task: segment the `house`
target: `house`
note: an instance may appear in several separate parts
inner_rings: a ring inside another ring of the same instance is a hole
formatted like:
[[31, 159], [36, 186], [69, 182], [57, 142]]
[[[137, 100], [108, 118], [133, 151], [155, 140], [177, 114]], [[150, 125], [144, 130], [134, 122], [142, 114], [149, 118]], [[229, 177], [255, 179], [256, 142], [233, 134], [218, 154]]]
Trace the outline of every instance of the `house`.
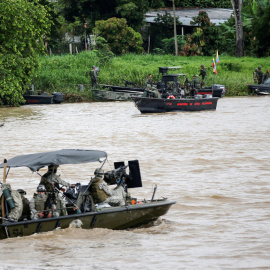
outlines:
[[[210, 19], [211, 22], [218, 26], [222, 23], [226, 22], [227, 20], [233, 16], [233, 9], [213, 8], [196, 8], [192, 9], [176, 9], [175, 11], [175, 15], [182, 24], [182, 25], [178, 27], [179, 34], [184, 35], [190, 33], [192, 33], [193, 28], [197, 26], [196, 25], [194, 26], [189, 23], [192, 21], [192, 17], [198, 16], [199, 12], [201, 11], [205, 11]], [[145, 19], [148, 25], [154, 24], [157, 17], [157, 14], [164, 15], [166, 12], [171, 14], [172, 17], [173, 15], [173, 10], [171, 9], [165, 9], [167, 10], [162, 10], [147, 12], [145, 15]]]

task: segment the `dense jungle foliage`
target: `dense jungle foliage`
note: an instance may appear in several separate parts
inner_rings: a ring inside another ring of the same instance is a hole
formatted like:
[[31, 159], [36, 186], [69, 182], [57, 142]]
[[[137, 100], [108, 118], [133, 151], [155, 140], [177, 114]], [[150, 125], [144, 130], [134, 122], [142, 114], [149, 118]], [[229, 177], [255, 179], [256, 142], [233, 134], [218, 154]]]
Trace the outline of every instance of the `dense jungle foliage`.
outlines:
[[[181, 66], [183, 69], [174, 71], [174, 73], [184, 73], [190, 80], [193, 75], [199, 74], [200, 66], [203, 63], [207, 69], [207, 74], [206, 85], [217, 84], [225, 84], [227, 91], [226, 96], [240, 96], [249, 94], [247, 84], [253, 84], [253, 70], [261, 64], [264, 72], [269, 68], [269, 58], [260, 59], [248, 57], [239, 58], [219, 55], [220, 63], [216, 64], [218, 74], [213, 74], [212, 60], [214, 56], [197, 56], [189, 57], [183, 56], [175, 57], [171, 55], [153, 55], [147, 54], [143, 55], [127, 54], [122, 56], [114, 57], [106, 63], [100, 64], [100, 60], [95, 51], [91, 52], [84, 52], [75, 55], [55, 56], [51, 57], [45, 56], [41, 57], [41, 65], [38, 70], [38, 75], [33, 82], [36, 89], [50, 92], [59, 91], [64, 93], [67, 101], [72, 97], [76, 99], [79, 95], [79, 100], [91, 100], [92, 96], [91, 92], [89, 72], [92, 65], [100, 66], [99, 79], [99, 84], [116, 85], [124, 85], [126, 80], [134, 83], [138, 86], [144, 86], [149, 73], [153, 74], [153, 80], [157, 82], [161, 79], [158, 67], [175, 66]], [[79, 91], [79, 85], [84, 85], [84, 92]]]
[[[234, 18], [218, 27], [211, 22], [206, 12], [202, 11], [192, 18], [193, 28], [190, 33], [184, 36], [177, 36], [179, 57], [174, 57], [175, 45], [173, 26], [175, 21], [169, 12], [158, 16], [154, 24], [150, 26], [145, 25], [144, 16], [147, 11], [160, 8], [164, 11], [172, 9], [172, 0], [61, 0], [56, 1], [44, 0], [1, 0], [0, 5], [0, 72], [1, 76], [0, 87], [0, 103], [3, 97], [9, 104], [16, 105], [22, 101], [22, 94], [32, 81], [40, 90], [55, 91], [70, 91], [79, 84], [87, 85], [88, 79], [89, 63], [82, 66], [78, 63], [73, 73], [69, 73], [77, 61], [85, 62], [84, 57], [90, 62], [95, 62], [102, 68], [100, 82], [106, 84], [119, 84], [114, 75], [124, 75], [138, 84], [142, 84], [148, 72], [155, 73], [158, 65], [174, 65], [180, 62], [184, 62], [187, 75], [191, 76], [197, 66], [206, 59], [206, 63], [211, 63], [212, 54], [218, 49], [224, 60], [219, 66], [222, 76], [218, 73], [215, 77], [209, 76], [208, 80], [215, 78], [221, 84], [226, 83], [228, 90], [228, 95], [235, 95], [246, 94], [245, 85], [253, 67], [248, 66], [249, 72], [242, 72], [248, 69], [244, 65], [256, 58], [235, 59], [228, 56], [235, 55], [236, 41], [237, 36]], [[270, 53], [269, 41], [270, 37], [269, 23], [270, 9], [270, 0], [248, 0], [241, 2], [244, 40], [244, 56], [268, 57]], [[174, 0], [176, 8], [212, 7], [231, 8], [235, 0], [222, 0], [218, 1], [204, 0]], [[87, 51], [74, 55], [42, 57], [42, 53], [68, 53], [68, 49], [71, 44], [80, 44], [74, 52]], [[58, 66], [48, 71], [45, 62], [49, 64], [56, 62], [63, 68], [65, 74], [58, 73]], [[242, 75], [244, 84], [235, 77], [240, 71]], [[255, 66], [262, 65], [266, 58], [257, 61]], [[40, 61], [42, 66], [37, 69]], [[202, 60], [196, 60], [199, 55]], [[146, 51], [151, 54], [145, 56]], [[181, 27], [178, 21], [176, 26]], [[37, 70], [39, 75], [35, 78]], [[112, 74], [110, 70], [116, 70]], [[129, 66], [127, 70], [122, 69]]]

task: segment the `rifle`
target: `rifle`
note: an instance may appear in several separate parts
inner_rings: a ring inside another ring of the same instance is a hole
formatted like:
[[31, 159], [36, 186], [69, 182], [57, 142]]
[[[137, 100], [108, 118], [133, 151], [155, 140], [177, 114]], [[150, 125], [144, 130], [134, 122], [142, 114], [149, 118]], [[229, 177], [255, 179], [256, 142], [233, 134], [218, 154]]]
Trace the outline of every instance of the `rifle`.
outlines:
[[131, 85], [136, 86], [135, 83], [131, 82], [120, 77], [117, 78], [119, 78], [124, 81], [125, 81], [125, 86]]

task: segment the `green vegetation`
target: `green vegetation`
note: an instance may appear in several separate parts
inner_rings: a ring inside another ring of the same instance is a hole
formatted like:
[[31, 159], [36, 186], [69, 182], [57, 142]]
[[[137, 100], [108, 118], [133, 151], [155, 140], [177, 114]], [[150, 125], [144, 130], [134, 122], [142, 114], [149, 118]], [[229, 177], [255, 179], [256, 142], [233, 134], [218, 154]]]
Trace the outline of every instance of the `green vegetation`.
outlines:
[[[213, 75], [212, 60], [213, 56], [195, 56], [191, 57], [181, 56], [177, 57], [170, 55], [140, 55], [130, 54], [112, 58], [110, 62], [101, 65], [95, 51], [90, 52], [84, 52], [76, 55], [54, 56], [50, 57], [46, 56], [41, 57], [41, 64], [38, 70], [38, 75], [33, 81], [36, 90], [41, 90], [51, 92], [58, 91], [67, 94], [74, 94], [84, 96], [87, 100], [91, 99], [90, 82], [89, 72], [92, 65], [100, 66], [99, 80], [99, 84], [118, 85], [124, 85], [122, 78], [132, 82], [139, 86], [143, 86], [149, 73], [152, 73], [154, 81], [160, 81], [160, 76], [158, 67], [175, 66], [182, 66], [182, 69], [172, 73], [185, 73], [190, 80], [194, 74], [198, 74], [200, 69], [200, 65], [204, 64], [207, 69], [208, 74], [206, 82], [206, 86], [213, 83], [225, 85], [227, 90], [226, 96], [240, 96], [249, 94], [247, 84], [252, 84], [252, 74], [255, 68], [262, 65], [264, 73], [269, 67], [269, 58], [262, 58], [260, 59], [248, 57], [239, 58], [220, 55], [220, 63], [216, 64], [218, 73], [217, 75]], [[85, 92], [78, 92], [80, 83], [84, 85]]]
[[126, 19], [111, 18], [106, 21], [97, 21], [93, 30], [97, 34], [105, 39], [110, 45], [112, 52], [118, 55], [125, 54], [129, 52], [140, 53], [143, 51], [142, 44], [143, 43], [142, 38], [139, 32], [135, 32], [131, 27], [128, 27]]
[[35, 0], [31, 1], [31, 2], [23, 0], [14, 1], [8, 0], [0, 1], [0, 79], [0, 104], [3, 97], [8, 104], [17, 105], [24, 100], [22, 95], [26, 89], [27, 84], [30, 82], [35, 73], [38, 66], [39, 54], [43, 52], [44, 50], [43, 38], [48, 31], [50, 24], [45, 8]]

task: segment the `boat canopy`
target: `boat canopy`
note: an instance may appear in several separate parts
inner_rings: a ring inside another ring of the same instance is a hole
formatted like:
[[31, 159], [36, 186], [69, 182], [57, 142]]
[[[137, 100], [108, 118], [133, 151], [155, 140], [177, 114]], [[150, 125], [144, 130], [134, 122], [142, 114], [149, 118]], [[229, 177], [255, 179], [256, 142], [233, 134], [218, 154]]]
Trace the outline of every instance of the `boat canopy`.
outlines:
[[[17, 156], [8, 160], [7, 163], [7, 167], [27, 167], [34, 172], [39, 170], [40, 168], [51, 165], [75, 164], [78, 164], [102, 161], [103, 158], [107, 158], [107, 153], [103, 151], [95, 150], [68, 149], [62, 149], [62, 150], [33, 154], [23, 155]], [[4, 163], [0, 163], [0, 168], [4, 168]]]

